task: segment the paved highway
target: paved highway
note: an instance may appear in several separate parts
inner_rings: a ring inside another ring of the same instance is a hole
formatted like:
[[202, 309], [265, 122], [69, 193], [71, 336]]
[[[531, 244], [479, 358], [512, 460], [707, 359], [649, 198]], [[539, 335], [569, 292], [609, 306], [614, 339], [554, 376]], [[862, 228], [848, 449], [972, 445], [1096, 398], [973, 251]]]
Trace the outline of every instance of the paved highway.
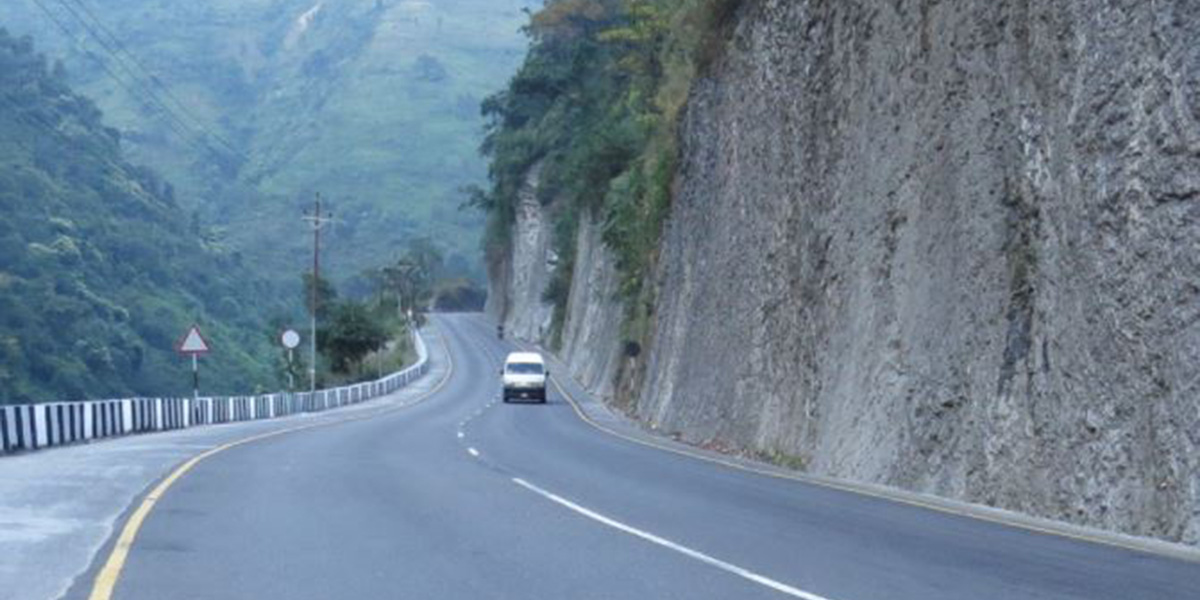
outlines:
[[[641, 445], [605, 433], [584, 422], [560, 392], [552, 392], [549, 405], [505, 405], [498, 401], [497, 372], [503, 355], [514, 346], [496, 340], [490, 326], [479, 316], [436, 317], [429, 344], [435, 369], [419, 403], [397, 405], [369, 417], [271, 437], [219, 451], [197, 463], [151, 504], [115, 579], [112, 597], [121, 600], [203, 599], [568, 598], [805, 598], [810, 600], [1053, 599], [1200, 599], [1200, 565], [996, 524], [797, 481], [764, 476]], [[111, 539], [67, 595], [87, 599], [114, 546]]]

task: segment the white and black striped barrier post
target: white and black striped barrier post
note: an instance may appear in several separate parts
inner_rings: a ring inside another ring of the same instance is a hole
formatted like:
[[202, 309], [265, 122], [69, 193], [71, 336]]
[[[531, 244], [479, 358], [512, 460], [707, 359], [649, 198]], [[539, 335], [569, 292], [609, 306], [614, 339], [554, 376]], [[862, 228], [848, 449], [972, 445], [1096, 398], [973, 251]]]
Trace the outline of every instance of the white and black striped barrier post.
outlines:
[[140, 398], [0, 406], [0, 455], [133, 434], [172, 430], [219, 423], [278, 418], [302, 412], [315, 412], [362, 402], [394, 392], [428, 372], [428, 357], [423, 338], [414, 332], [414, 345], [418, 354], [418, 362], [406, 369], [376, 380], [327, 390], [297, 393], [287, 392], [254, 396], [175, 398]]

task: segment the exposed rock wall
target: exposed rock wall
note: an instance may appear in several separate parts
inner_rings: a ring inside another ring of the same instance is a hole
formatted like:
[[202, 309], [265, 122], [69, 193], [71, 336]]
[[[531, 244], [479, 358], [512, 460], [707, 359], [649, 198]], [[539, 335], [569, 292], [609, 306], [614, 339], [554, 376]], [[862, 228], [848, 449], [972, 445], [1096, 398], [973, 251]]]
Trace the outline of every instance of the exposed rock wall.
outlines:
[[[616, 298], [618, 279], [613, 255], [602, 241], [602, 224], [589, 212], [581, 216], [576, 238], [574, 266], [558, 356], [571, 371], [571, 375], [601, 399], [612, 400], [620, 355], [623, 308]], [[535, 167], [528, 178], [526, 187], [521, 193], [521, 207], [511, 230], [513, 242], [506, 257], [490, 270], [488, 301], [484, 311], [499, 323], [504, 323], [507, 334], [519, 340], [550, 346], [553, 306], [542, 301], [542, 294], [558, 265], [552, 251], [553, 206], [543, 206], [536, 199], [540, 168]]]
[[485, 312], [505, 326], [506, 334], [520, 340], [542, 342], [550, 330], [553, 307], [542, 300], [543, 293], [553, 273], [552, 224], [549, 210], [540, 204], [537, 192], [542, 166], [538, 164], [531, 169], [519, 194], [519, 200], [515, 221], [511, 227], [511, 241], [508, 255], [489, 267], [489, 291]]
[[614, 257], [602, 240], [602, 226], [589, 212], [581, 217], [577, 235], [575, 263], [564, 325], [560, 355], [577, 379], [595, 395], [605, 400], [613, 400], [615, 379], [621, 357], [621, 339], [623, 307], [616, 299], [619, 283]]
[[1200, 532], [1200, 169], [1200, 3], [1079, 1], [825, 2], [762, 0], [746, 5], [726, 55], [695, 89], [686, 119], [681, 173], [660, 261], [657, 325], [638, 414], [695, 441], [711, 440], [802, 457], [815, 472], [912, 488], [1086, 524], [1196, 543]]
[[[640, 418], [697, 443], [711, 442], [803, 460], [811, 472], [904, 487], [1109, 529], [1200, 543], [1200, 73], [1200, 3], [1079, 0], [932, 2], [746, 0], [728, 49], [694, 90], [683, 125], [680, 173], [658, 264], [653, 330], [638, 362], [634, 410]], [[580, 226], [577, 261], [563, 335], [564, 358], [587, 385], [609, 397], [620, 356], [621, 307], [611, 299], [617, 281], [596, 222]], [[531, 212], [516, 223], [516, 242], [507, 278], [494, 281], [509, 304], [497, 312], [525, 339], [543, 340], [551, 314], [539, 301], [548, 274], [546, 228]]]

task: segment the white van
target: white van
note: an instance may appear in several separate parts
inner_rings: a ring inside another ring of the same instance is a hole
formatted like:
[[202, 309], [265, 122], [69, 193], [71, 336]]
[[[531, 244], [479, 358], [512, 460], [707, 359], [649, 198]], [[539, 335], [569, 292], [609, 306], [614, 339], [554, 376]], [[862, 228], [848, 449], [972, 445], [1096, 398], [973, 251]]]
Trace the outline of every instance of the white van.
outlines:
[[546, 403], [546, 391], [549, 374], [541, 355], [534, 352], [513, 352], [508, 355], [501, 373], [502, 383], [502, 400], [507, 403], [516, 398], [535, 400], [542, 403]]

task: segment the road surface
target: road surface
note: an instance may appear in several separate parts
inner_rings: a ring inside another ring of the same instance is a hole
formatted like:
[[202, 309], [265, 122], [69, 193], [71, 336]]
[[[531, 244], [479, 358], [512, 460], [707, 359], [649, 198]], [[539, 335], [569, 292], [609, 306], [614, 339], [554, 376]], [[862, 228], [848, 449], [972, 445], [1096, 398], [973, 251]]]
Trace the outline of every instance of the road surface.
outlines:
[[[478, 315], [437, 316], [430, 348], [437, 385], [427, 385], [422, 400], [365, 418], [272, 437], [224, 450], [198, 463], [153, 503], [116, 578], [113, 597], [120, 600], [205, 599], [502, 599], [567, 598], [706, 599], [800, 598], [837, 600], [1200, 599], [1200, 564], [1029, 531], [849, 492], [729, 468], [611, 436], [584, 422], [558, 390], [547, 405], [505, 405], [498, 401], [497, 373], [504, 354], [515, 346], [495, 339], [493, 328]], [[112, 548], [111, 539], [66, 595], [86, 599]]]

